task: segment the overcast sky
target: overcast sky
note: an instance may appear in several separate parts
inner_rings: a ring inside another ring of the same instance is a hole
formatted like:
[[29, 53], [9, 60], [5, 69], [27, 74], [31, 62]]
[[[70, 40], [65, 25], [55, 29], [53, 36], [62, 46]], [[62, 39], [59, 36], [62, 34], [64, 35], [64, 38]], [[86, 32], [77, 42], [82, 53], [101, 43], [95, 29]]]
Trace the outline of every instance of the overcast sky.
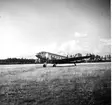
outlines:
[[42, 51], [47, 51], [60, 54], [65, 53], [65, 54], [69, 54], [82, 53], [82, 54], [89, 53], [102, 54], [100, 55], [109, 54], [110, 52], [110, 40], [111, 36], [110, 29], [110, 0], [0, 0], [0, 58], [14, 57], [21, 56], [35, 55], [37, 52]]

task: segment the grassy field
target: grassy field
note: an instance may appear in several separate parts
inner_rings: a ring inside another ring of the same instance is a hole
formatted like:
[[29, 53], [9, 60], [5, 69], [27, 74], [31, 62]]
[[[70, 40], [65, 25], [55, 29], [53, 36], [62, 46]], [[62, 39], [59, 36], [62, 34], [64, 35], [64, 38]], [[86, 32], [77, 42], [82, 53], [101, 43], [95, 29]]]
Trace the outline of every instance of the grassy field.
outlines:
[[50, 65], [49, 64], [47, 68], [43, 68], [42, 65], [38, 65], [32, 64], [34, 65], [0, 65], [0, 105], [111, 105], [111, 64], [109, 63], [92, 63], [90, 64], [78, 64], [77, 66], [69, 65], [60, 65], [54, 68]]

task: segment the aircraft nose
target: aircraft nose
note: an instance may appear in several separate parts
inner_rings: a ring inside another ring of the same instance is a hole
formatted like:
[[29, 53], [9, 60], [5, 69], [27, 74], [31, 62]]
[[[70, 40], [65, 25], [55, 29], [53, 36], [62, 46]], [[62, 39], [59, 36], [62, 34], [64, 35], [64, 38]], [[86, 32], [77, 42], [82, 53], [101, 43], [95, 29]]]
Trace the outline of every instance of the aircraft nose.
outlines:
[[40, 57], [40, 54], [38, 53], [37, 52], [36, 57]]

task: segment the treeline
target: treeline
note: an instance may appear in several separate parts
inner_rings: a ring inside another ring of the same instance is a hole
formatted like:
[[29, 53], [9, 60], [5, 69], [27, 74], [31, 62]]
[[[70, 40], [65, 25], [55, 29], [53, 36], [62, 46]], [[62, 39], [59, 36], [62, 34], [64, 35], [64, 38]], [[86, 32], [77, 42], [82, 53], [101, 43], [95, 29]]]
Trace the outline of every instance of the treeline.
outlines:
[[[35, 59], [18, 58], [8, 58], [6, 59], [0, 59], [0, 64], [33, 64], [38, 63], [38, 61], [37, 63]], [[81, 62], [86, 62], [84, 63], [89, 62], [111, 62], [111, 55], [110, 54], [108, 55], [103, 56], [92, 54], [88, 54], [85, 56], [91, 55], [91, 57], [87, 59], [80, 61]], [[79, 53], [75, 55], [69, 55], [68, 58], [71, 57], [80, 57], [83, 55]]]
[[111, 62], [111, 55], [110, 54], [108, 55], [103, 56], [92, 54], [88, 54], [86, 55], [91, 55], [91, 57], [86, 61], [89, 62]]
[[[92, 56], [90, 58], [83, 60], [80, 61], [84, 62], [111, 62], [111, 55], [110, 54], [103, 56], [93, 54], [89, 53], [85, 55], [88, 56]], [[69, 58], [74, 57], [81, 57], [83, 55], [80, 53], [78, 53], [74, 55], [67, 55], [68, 58], [71, 57]]]
[[108, 55], [102, 56], [93, 54], [88, 54], [85, 56], [89, 56], [90, 55], [91, 57], [87, 59], [84, 60], [84, 62], [111, 62], [111, 55], [110, 54]]
[[9, 58], [5, 59], [0, 59], [0, 64], [34, 64], [35, 63], [35, 59], [31, 59], [21, 58]]

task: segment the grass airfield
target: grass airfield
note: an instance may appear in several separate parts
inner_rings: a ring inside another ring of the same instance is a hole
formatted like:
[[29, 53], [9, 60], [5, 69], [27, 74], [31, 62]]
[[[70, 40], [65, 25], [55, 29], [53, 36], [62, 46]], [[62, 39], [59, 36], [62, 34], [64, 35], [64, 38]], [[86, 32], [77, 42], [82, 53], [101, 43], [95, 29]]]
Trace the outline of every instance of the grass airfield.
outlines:
[[44, 68], [41, 66], [44, 66], [39, 64], [19, 65], [0, 65], [0, 105], [111, 105], [111, 63], [89, 63], [91, 64], [85, 63], [81, 63], [83, 64], [77, 64], [77, 67], [72, 64], [57, 65], [57, 67], [53, 67], [49, 63], [48, 67]]

